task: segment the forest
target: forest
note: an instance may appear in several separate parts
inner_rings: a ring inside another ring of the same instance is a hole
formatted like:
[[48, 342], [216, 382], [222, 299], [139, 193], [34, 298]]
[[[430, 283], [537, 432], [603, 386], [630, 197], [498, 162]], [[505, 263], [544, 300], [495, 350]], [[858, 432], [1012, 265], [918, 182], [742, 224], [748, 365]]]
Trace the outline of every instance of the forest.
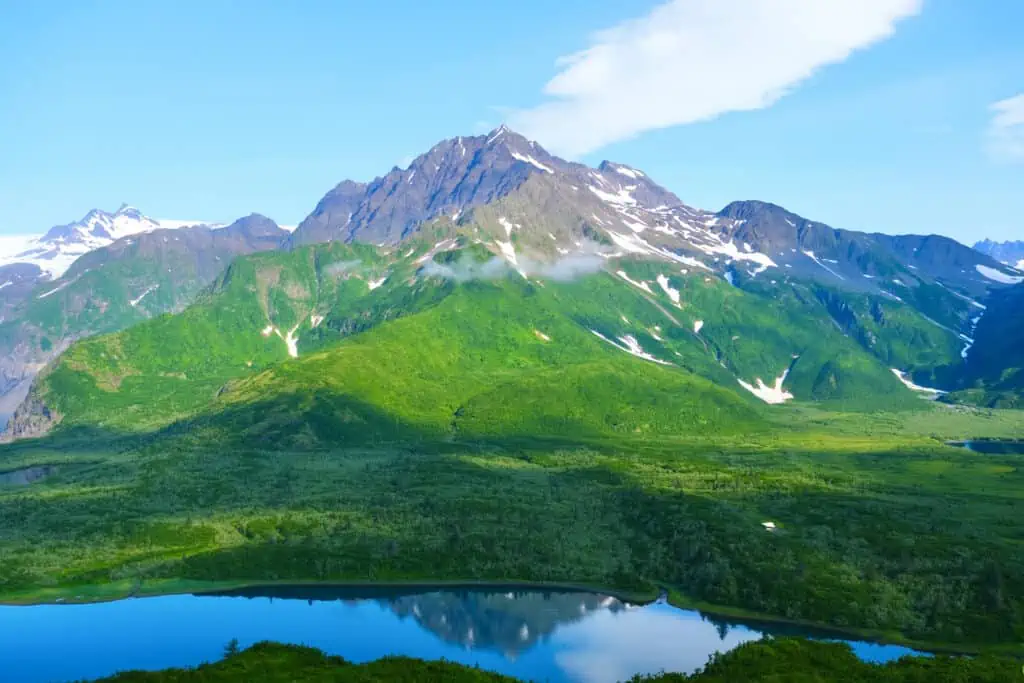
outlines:
[[[636, 677], [630, 683], [819, 683], [838, 681], [851, 683], [1005, 683], [1021, 676], [1020, 661], [1004, 657], [908, 657], [883, 665], [861, 662], [846, 645], [794, 639], [773, 639], [747, 643], [725, 654], [715, 655], [704, 668], [693, 674], [664, 674]], [[389, 681], [475, 683], [515, 683], [516, 679], [444, 661], [432, 662], [396, 657], [355, 665], [312, 648], [264, 642], [240, 652], [231, 651], [223, 660], [188, 670], [174, 669], [157, 672], [126, 672], [104, 679], [102, 683], [222, 683], [258, 680], [269, 683], [360, 682]]]

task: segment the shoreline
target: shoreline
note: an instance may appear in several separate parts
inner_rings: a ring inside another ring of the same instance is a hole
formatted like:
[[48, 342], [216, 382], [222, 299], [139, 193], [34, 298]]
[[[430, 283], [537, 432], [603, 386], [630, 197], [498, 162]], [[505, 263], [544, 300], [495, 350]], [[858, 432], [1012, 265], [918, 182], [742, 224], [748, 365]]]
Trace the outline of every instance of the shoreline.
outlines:
[[362, 588], [405, 589], [412, 593], [442, 589], [446, 590], [525, 589], [537, 591], [586, 592], [612, 597], [624, 602], [645, 606], [664, 598], [666, 603], [677, 609], [699, 612], [702, 617], [719, 619], [762, 632], [773, 627], [792, 627], [813, 633], [794, 636], [822, 640], [853, 640], [880, 645], [905, 647], [919, 652], [917, 656], [999, 654], [1024, 657], [1024, 643], [1000, 643], [981, 645], [912, 639], [899, 633], [849, 627], [838, 627], [823, 623], [764, 614], [740, 608], [713, 604], [691, 599], [671, 586], [649, 591], [632, 591], [581, 583], [510, 580], [438, 580], [420, 579], [375, 581], [361, 580], [338, 580], [334, 581], [298, 580], [261, 581], [257, 580], [213, 581], [162, 579], [140, 584], [126, 581], [72, 588], [53, 587], [0, 597], [0, 607], [71, 606], [114, 602], [130, 599], [140, 599], [186, 595], [207, 596], [226, 595], [238, 591], [293, 587], [298, 588], [357, 589]]

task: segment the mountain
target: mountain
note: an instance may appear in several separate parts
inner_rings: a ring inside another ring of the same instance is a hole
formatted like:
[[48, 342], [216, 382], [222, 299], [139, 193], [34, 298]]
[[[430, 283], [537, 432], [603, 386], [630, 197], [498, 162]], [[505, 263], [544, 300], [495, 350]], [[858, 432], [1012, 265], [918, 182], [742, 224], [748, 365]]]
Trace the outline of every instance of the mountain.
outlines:
[[[504, 126], [487, 135], [445, 140], [409, 164], [367, 184], [345, 181], [329, 192], [291, 237], [291, 245], [329, 240], [358, 241], [387, 245], [428, 229], [441, 237], [475, 226], [474, 239], [482, 240], [511, 264], [597, 253], [604, 259], [626, 256], [671, 262], [679, 269], [712, 272], [744, 288], [771, 288], [798, 280], [832, 292], [816, 294], [838, 318], [835, 323], [871, 348], [881, 336], [902, 335], [903, 340], [868, 350], [904, 370], [929, 376], [912, 350], [958, 345], [961, 351], [971, 337], [974, 305], [992, 290], [1018, 281], [1014, 270], [951, 239], [939, 236], [892, 236], [835, 229], [763, 201], [735, 202], [716, 213], [690, 207], [635, 168], [607, 161], [595, 169], [561, 160]], [[914, 330], [903, 324], [896, 326], [878, 310], [868, 316], [868, 300], [860, 300], [861, 313], [850, 319], [848, 300], [861, 294], [907, 304], [914, 313]], [[929, 341], [938, 335], [946, 338], [941, 342]], [[926, 365], [937, 368], [935, 357]]]
[[[2, 468], [17, 480], [47, 474], [33, 484], [0, 487], [0, 589], [13, 596], [98, 595], [92, 585], [112, 580], [131, 593], [210, 582], [497, 580], [557, 581], [647, 591], [658, 585], [690, 600], [802, 621], [950, 643], [1020, 643], [1024, 563], [1014, 512], [1021, 506], [1012, 463], [956, 451], [943, 440], [1020, 433], [1020, 414], [932, 404], [932, 399], [986, 406], [1020, 406], [1020, 277], [1011, 267], [942, 237], [881, 235], [841, 230], [765, 202], [741, 200], [714, 212], [691, 207], [636, 168], [608, 161], [593, 169], [559, 159], [505, 128], [488, 135], [445, 141], [409, 166], [366, 184], [348, 181], [332, 190], [291, 236], [257, 216], [240, 226], [140, 233], [84, 255], [59, 279], [40, 285], [17, 308], [18, 322], [0, 328], [27, 362], [46, 360], [9, 424], [9, 439], [48, 435], [1, 448]], [[457, 605], [440, 605], [447, 618], [473, 615]], [[437, 629], [441, 637], [465, 638], [468, 629]], [[219, 260], [215, 245], [237, 232]]]
[[914, 291], [918, 284], [947, 287], [967, 296], [984, 296], [993, 282], [1003, 283], [1016, 275], [1002, 264], [946, 237], [891, 236], [832, 229], [765, 202], [734, 202], [716, 214], [691, 207], [635, 169], [605, 160], [596, 170], [555, 157], [533, 142], [503, 127], [486, 136], [460, 137], [443, 141], [402, 169], [397, 168], [367, 184], [346, 180], [330, 191], [291, 236], [291, 246], [334, 240], [393, 245], [436, 220], [447, 218], [454, 224], [491, 223], [489, 234], [499, 244], [516, 232], [516, 249], [539, 258], [578, 250], [580, 240], [606, 245], [611, 253], [639, 255], [740, 276], [756, 277], [765, 271], [817, 280], [847, 289], [876, 292], [896, 299]]
[[986, 239], [976, 243], [973, 249], [999, 260], [1005, 264], [1014, 266], [1019, 271], [1024, 272], [1024, 241], [1017, 241], [995, 242]]
[[[203, 226], [132, 233], [86, 252], [53, 280], [32, 278], [32, 264], [11, 264], [0, 269], [0, 275], [7, 273], [13, 283], [15, 273], [28, 271], [26, 278], [7, 288], [19, 293], [18, 298], [5, 299], [4, 315], [0, 325], [0, 413], [10, 413], [23, 397], [36, 373], [75, 340], [90, 335], [117, 330], [162, 313], [181, 310], [238, 255], [276, 248], [288, 234], [268, 218], [254, 214], [221, 229]], [[48, 232], [51, 245], [66, 237], [68, 245], [81, 226]], [[135, 213], [123, 211], [115, 225], [123, 225]], [[131, 218], [130, 226], [151, 225], [148, 219], [139, 222]], [[100, 215], [92, 224], [99, 230], [103, 221]], [[105, 240], [114, 233], [104, 228]]]
[[12, 264], [29, 264], [38, 267], [43, 275], [52, 279], [62, 276], [78, 257], [128, 236], [157, 230], [204, 225], [211, 227], [223, 227], [222, 225], [205, 223], [201, 221], [160, 221], [147, 217], [134, 207], [123, 205], [116, 212], [110, 213], [97, 209], [90, 210], [80, 221], [53, 227], [39, 238], [28, 238], [17, 248], [8, 247], [4, 256], [0, 258], [0, 267]]
[[[593, 170], [579, 164], [572, 164], [549, 154], [538, 145], [502, 126], [486, 136], [459, 137], [442, 142], [418, 157], [405, 170], [396, 168], [367, 184], [344, 181], [328, 193], [296, 230], [291, 241], [295, 245], [335, 240], [350, 241], [355, 240], [379, 244], [394, 244], [418, 229], [426, 221], [446, 215], [456, 220], [467, 210], [487, 204], [513, 193], [540, 173], [575, 183], [577, 189], [594, 184]], [[606, 162], [598, 172], [599, 184], [608, 182], [602, 176], [614, 177], [618, 174], [631, 181], [636, 199], [652, 206], [682, 204], [675, 196], [647, 180], [645, 175]], [[605, 190], [618, 192], [622, 184], [616, 183]]]
[[987, 301], [986, 308], [976, 310], [973, 339], [964, 352], [966, 367], [958, 378], [956, 398], [966, 403], [975, 403], [996, 407], [1024, 408], [1024, 283], [993, 293]]
[[[198, 419], [241, 433], [277, 432], [267, 415], [322, 414], [313, 432], [296, 431], [289, 438], [325, 439], [329, 433], [361, 438], [402, 428], [427, 433], [508, 431], [497, 406], [517, 395], [538, 397], [513, 424], [545, 433], [639, 429], [656, 433], [702, 422], [726, 429], [736, 420], [757, 423], [752, 397], [768, 404], [808, 400], [853, 410], [898, 407], [965, 387], [981, 301], [1021, 279], [1012, 268], [952, 240], [937, 236], [894, 236], [839, 230], [761, 201], [734, 202], [716, 213], [690, 207], [635, 168], [606, 160], [595, 169], [562, 160], [503, 126], [486, 136], [453, 138], [371, 183], [344, 182], [332, 189], [283, 244], [283, 249], [236, 260], [218, 276], [216, 263], [202, 272], [216, 281], [182, 314], [79, 343], [43, 376], [12, 432], [35, 433], [41, 423], [80, 427], [117, 424], [124, 430], [160, 428]], [[603, 385], [616, 385], [655, 421], [636, 423], [604, 398]], [[673, 400], [674, 418], [649, 404], [670, 385], [690, 386], [707, 401]], [[41, 299], [72, 285], [100, 257], [90, 253]], [[551, 396], [592, 406], [592, 414], [569, 416], [546, 402]], [[403, 395], [426, 397], [437, 413], [405, 412]], [[510, 359], [549, 374], [503, 375]], [[544, 337], [565, 339], [580, 357], [553, 352]], [[354, 359], [366, 370], [324, 383]], [[152, 275], [136, 283], [135, 298], [149, 296]], [[161, 302], [161, 310], [176, 310], [184, 299]], [[155, 391], [178, 396], [174, 402], [155, 401]], [[196, 292], [204, 277], [193, 277], [187, 293]], [[500, 339], [505, 356], [486, 349]], [[559, 376], [577, 378], [569, 387], [560, 386]]]
[[33, 290], [44, 278], [41, 270], [35, 265], [28, 263], [11, 263], [0, 267], [0, 322], [7, 320], [21, 303], [30, 295]]

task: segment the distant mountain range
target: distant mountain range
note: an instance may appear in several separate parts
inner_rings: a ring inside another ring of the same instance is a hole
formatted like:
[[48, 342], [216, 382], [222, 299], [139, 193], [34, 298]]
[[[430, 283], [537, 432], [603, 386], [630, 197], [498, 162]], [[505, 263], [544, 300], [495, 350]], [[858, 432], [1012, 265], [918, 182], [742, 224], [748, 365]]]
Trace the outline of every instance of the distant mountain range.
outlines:
[[156, 221], [127, 206], [115, 213], [91, 210], [82, 221], [52, 228], [43, 237], [29, 241], [26, 249], [4, 258], [6, 265], [0, 266], [0, 416], [12, 412], [38, 370], [75, 340], [88, 335], [121, 329], [157, 314], [182, 309], [238, 255], [276, 248], [288, 234], [269, 219], [254, 215], [227, 226], [199, 225], [190, 228], [185, 221]]
[[[503, 126], [487, 135], [452, 138], [368, 184], [345, 180], [329, 192], [292, 234], [256, 215], [222, 228], [198, 227], [167, 230], [128, 207], [52, 230], [39, 241], [37, 261], [9, 264], [11, 300], [0, 340], [7, 340], [6, 392], [17, 399], [45, 361], [50, 363], [12, 424], [12, 434], [31, 435], [51, 428], [120, 423], [123, 429], [151, 428], [185, 419], [231, 419], [232, 429], [265, 434], [283, 414], [312, 410], [322, 426], [302, 438], [349, 433], [351, 426], [416, 424], [418, 429], [507, 429], [498, 407], [523, 392], [549, 391], [567, 405], [586, 405], [594, 413], [574, 418], [596, 430], [626, 428], [650, 400], [673, 386], [690, 392], [651, 409], [665, 428], [679, 429], [682, 414], [693, 424], [760, 418], [763, 403], [813, 401], [850, 407], [898, 406], [925, 396], [992, 405], [1019, 405], [1024, 363], [1013, 354], [988, 355], [1020, 335], [987, 312], [1013, 306], [1024, 275], [995, 257], [940, 236], [895, 236], [840, 230], [761, 201], [736, 201], [716, 213], [691, 207], [636, 168], [605, 160], [596, 169], [563, 160]], [[570, 429], [562, 410], [539, 401], [521, 409], [541, 412], [515, 419], [543, 431]], [[600, 400], [608, 382], [635, 399], [628, 420]], [[16, 291], [14, 275], [45, 260], [55, 280], [29, 282]], [[442, 413], [421, 414], [391, 390], [430, 397]], [[294, 383], [299, 367], [319, 378], [316, 396]], [[364, 370], [332, 374], [341, 358], [359, 358]], [[175, 394], [175, 402], [154, 404], [157, 389]], [[452, 353], [476, 363], [436, 364]], [[87, 252], [60, 271], [74, 246]], [[80, 341], [55, 361], [61, 350], [85, 336], [124, 331]], [[163, 311], [178, 315], [141, 322]]]
[[1012, 265], [1018, 270], [1024, 272], [1024, 241], [1017, 241], [995, 242], [988, 240], [983, 240], [974, 245], [975, 249], [992, 257], [1008, 265]]
[[35, 265], [45, 277], [54, 278], [62, 276], [77, 258], [91, 251], [108, 245], [124, 237], [156, 230], [205, 225], [212, 228], [224, 226], [200, 221], [156, 220], [143, 215], [134, 207], [123, 205], [116, 212], [110, 213], [97, 209], [90, 210], [81, 220], [52, 228], [40, 237], [25, 237], [20, 242], [12, 239], [5, 244], [5, 253], [0, 256], [0, 268], [15, 264]]

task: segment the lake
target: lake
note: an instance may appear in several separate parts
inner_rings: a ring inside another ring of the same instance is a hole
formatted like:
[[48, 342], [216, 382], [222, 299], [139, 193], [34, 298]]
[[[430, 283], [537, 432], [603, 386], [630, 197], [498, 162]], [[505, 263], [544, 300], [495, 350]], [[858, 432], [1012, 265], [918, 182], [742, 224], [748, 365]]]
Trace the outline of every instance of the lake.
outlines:
[[[774, 633], [779, 629], [733, 623], [659, 602], [640, 606], [595, 593], [512, 589], [347, 588], [316, 586], [244, 590], [215, 595], [176, 595], [77, 605], [0, 606], [0, 680], [24, 683], [62, 682], [109, 675], [121, 670], [190, 666], [221, 658], [225, 644], [235, 637], [242, 648], [262, 640], [310, 645], [359, 663], [395, 653], [425, 659], [447, 659], [534, 681], [606, 683], [625, 680], [635, 674], [668, 671], [690, 672], [705, 664], [710, 654]], [[904, 647], [851, 641], [854, 650], [864, 660], [887, 661], [912, 652]]]
[[988, 440], [981, 440], [973, 441], [966, 441], [950, 442], [950, 445], [964, 448], [978, 453], [989, 454], [1024, 454], [1024, 441]]

